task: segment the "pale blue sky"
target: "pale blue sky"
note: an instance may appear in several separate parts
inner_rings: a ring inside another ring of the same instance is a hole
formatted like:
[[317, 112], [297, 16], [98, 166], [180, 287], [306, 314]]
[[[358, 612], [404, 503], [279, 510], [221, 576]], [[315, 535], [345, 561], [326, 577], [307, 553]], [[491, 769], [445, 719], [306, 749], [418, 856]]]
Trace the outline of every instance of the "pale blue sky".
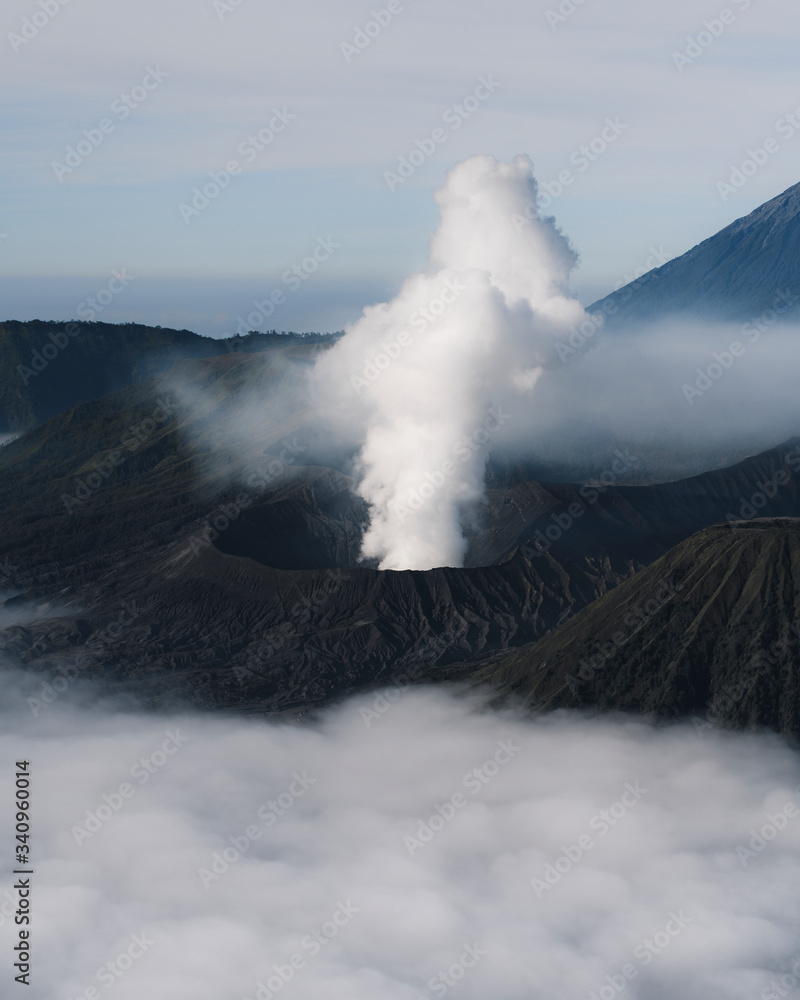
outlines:
[[[341, 245], [276, 312], [270, 324], [280, 329], [334, 329], [357, 317], [362, 305], [391, 294], [407, 274], [423, 266], [436, 213], [431, 193], [454, 163], [474, 153], [531, 156], [540, 180], [551, 182], [566, 168], [575, 178], [549, 208], [582, 257], [573, 286], [587, 303], [645, 262], [653, 246], [675, 256], [797, 181], [800, 136], [779, 137], [780, 147], [737, 194], [722, 200], [716, 184], [775, 132], [777, 120], [800, 107], [796, 68], [800, 13], [792, 0], [642, 2], [638, 0], [586, 0], [553, 29], [547, 21], [551, 0], [410, 0], [349, 63], [341, 50], [384, 4], [311, 0], [282, 4], [243, 0], [220, 18], [212, 0], [69, 1], [50, 17], [57, 0], [6, 0], [0, 23], [4, 108], [0, 137], [4, 167], [0, 181], [0, 319], [68, 318], [121, 267], [136, 277], [97, 318], [185, 326], [204, 333], [232, 332], [256, 299], [286, 286], [280, 275], [307, 258], [321, 236]], [[233, 159], [242, 170], [188, 225], [179, 207]], [[404, 184], [391, 191], [384, 176], [440, 126], [446, 138]], [[602, 134], [607, 117], [628, 126], [584, 171], [578, 149]], [[680, 73], [672, 57], [703, 29], [705, 19], [722, 32]], [[489, 75], [499, 84], [455, 130], [446, 109], [462, 104]], [[53, 166], [86, 137], [100, 140], [71, 172]], [[271, 122], [284, 127], [259, 151], [241, 145]], [[726, 5], [733, 15], [729, 25], [718, 21]], [[284, 125], [273, 109], [296, 116]], [[30, 41], [19, 44], [26, 17]]]

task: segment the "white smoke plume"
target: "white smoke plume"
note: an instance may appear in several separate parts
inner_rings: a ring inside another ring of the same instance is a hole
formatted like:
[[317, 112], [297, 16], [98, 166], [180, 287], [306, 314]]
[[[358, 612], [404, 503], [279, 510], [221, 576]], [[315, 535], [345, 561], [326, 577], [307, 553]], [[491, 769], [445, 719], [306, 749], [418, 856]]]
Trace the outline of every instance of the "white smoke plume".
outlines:
[[338, 1000], [607, 1000], [619, 995], [635, 1000], [765, 1000], [794, 994], [800, 978], [796, 932], [799, 918], [800, 826], [798, 756], [773, 737], [723, 734], [692, 724], [655, 728], [626, 720], [560, 714], [533, 720], [511, 712], [489, 711], [439, 689], [361, 695], [307, 724], [193, 714], [146, 715], [110, 704], [81, 707], [68, 689], [34, 715], [6, 674], [0, 728], [6, 820], [1, 827], [0, 949], [11, 996], [13, 946], [17, 943], [13, 810], [14, 761], [30, 760], [31, 842], [30, 1000]]
[[505, 164], [490, 156], [476, 156], [456, 166], [435, 196], [440, 208], [441, 222], [432, 238], [428, 272], [410, 277], [392, 302], [369, 307], [336, 346], [316, 365], [318, 399], [333, 420], [361, 429], [362, 440], [357, 468], [358, 492], [370, 505], [371, 519], [363, 541], [363, 557], [379, 559], [381, 569], [426, 569], [442, 565], [461, 566], [466, 547], [461, 525], [465, 510], [482, 495], [487, 441], [515, 415], [508, 399], [531, 390], [539, 377], [546, 348], [585, 316], [582, 306], [567, 291], [567, 280], [577, 258], [552, 220], [530, 215], [538, 193], [529, 158], [521, 156]]

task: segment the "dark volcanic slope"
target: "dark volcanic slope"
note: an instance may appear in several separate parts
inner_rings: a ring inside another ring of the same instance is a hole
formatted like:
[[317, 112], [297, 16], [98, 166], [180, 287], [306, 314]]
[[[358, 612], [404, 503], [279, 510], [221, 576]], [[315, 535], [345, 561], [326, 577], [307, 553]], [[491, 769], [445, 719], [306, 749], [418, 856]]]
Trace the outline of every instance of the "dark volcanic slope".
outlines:
[[798, 315], [800, 299], [800, 184], [796, 184], [687, 252], [590, 306], [588, 312], [608, 312], [610, 325], [646, 322], [683, 312], [728, 319], [748, 319], [773, 306], [779, 293], [787, 291], [793, 296], [794, 316]]
[[594, 706], [669, 717], [694, 715], [737, 726], [769, 726], [794, 736], [800, 735], [800, 518], [790, 519], [763, 519], [711, 527], [690, 538], [535, 644], [500, 655], [479, 673], [478, 678], [519, 694], [537, 708]]
[[[558, 561], [583, 561], [597, 572], [611, 572], [619, 579], [652, 562], [688, 536], [708, 525], [733, 519], [751, 519], [760, 515], [781, 516], [800, 516], [800, 437], [726, 468], [685, 479], [646, 487], [594, 484], [581, 485], [528, 483], [488, 494], [486, 520], [493, 525], [492, 536], [485, 535], [481, 544], [485, 546], [489, 537], [496, 558], [554, 558]], [[476, 541], [469, 556], [473, 559], [481, 553]]]
[[[5, 629], [0, 638], [8, 654], [37, 669], [56, 669], [66, 656], [82, 651], [89, 659], [85, 675], [102, 673], [114, 685], [126, 679], [158, 700], [180, 692], [200, 704], [270, 707], [312, 703], [383, 677], [410, 660], [431, 664], [532, 640], [606, 589], [605, 577], [553, 561], [483, 569], [391, 574], [354, 568], [364, 508], [349, 492], [349, 479], [336, 470], [302, 465], [305, 446], [293, 430], [303, 423], [303, 368], [289, 349], [258, 356], [234, 355], [183, 364], [180, 371], [75, 408], [0, 450], [0, 502], [5, 513], [0, 549], [1, 586], [21, 592], [6, 605], [47, 597], [67, 606], [59, 616]], [[260, 445], [249, 455], [240, 440], [232, 445], [224, 430], [239, 421], [243, 392], [250, 384], [281, 397], [273, 422], [258, 423]], [[170, 395], [180, 375], [199, 403], [183, 411]], [[346, 586], [331, 569], [343, 564], [348, 575]]]
[[[143, 379], [168, 370], [176, 360], [183, 358], [209, 358], [225, 352], [251, 352], [289, 345], [296, 338], [254, 333], [248, 336], [217, 340], [191, 332], [131, 323], [113, 324], [98, 322], [48, 322], [33, 320], [29, 322], [7, 321], [0, 324], [0, 434], [27, 429], [71, 408], [80, 402], [98, 398]], [[326, 338], [312, 335], [300, 341], [309, 343]]]
[[24, 430], [69, 409], [77, 403], [96, 398], [169, 367], [178, 357], [207, 357], [221, 353], [219, 343], [190, 332], [148, 327], [135, 324], [77, 323], [69, 324], [34, 320], [26, 323], [9, 321], [0, 324], [0, 432]]
[[[790, 516], [800, 514], [800, 437], [727, 468], [686, 479], [646, 487], [598, 484], [546, 483], [494, 477], [477, 515], [478, 527], [470, 528], [466, 567], [494, 565], [514, 559], [539, 561], [548, 558], [564, 564], [584, 566], [596, 575], [616, 582], [647, 564], [702, 527], [731, 518], [750, 518], [762, 513]], [[348, 477], [330, 472], [311, 488], [294, 484], [273, 491], [252, 511], [246, 512], [216, 543], [221, 550], [285, 569], [359, 565], [360, 528], [368, 518], [365, 506], [352, 495]]]
[[[20, 592], [9, 604], [47, 597], [67, 607], [0, 632], [7, 653], [35, 670], [52, 670], [76, 653], [86, 654], [85, 675], [102, 675], [115, 687], [125, 680], [160, 702], [179, 692], [201, 705], [266, 710], [312, 705], [416, 666], [418, 679], [439, 677], [446, 665], [536, 640], [699, 528], [742, 512], [749, 502], [754, 513], [799, 514], [800, 454], [793, 443], [717, 473], [656, 487], [584, 487], [515, 481], [503, 487], [495, 477], [483, 511], [483, 529], [473, 533], [469, 568], [387, 574], [356, 566], [359, 532], [365, 512], [342, 471], [306, 464], [303, 434], [307, 350], [291, 347], [258, 355], [239, 354], [182, 363], [172, 373], [79, 406], [0, 450], [0, 505], [5, 515], [0, 546], [0, 586]], [[257, 410], [256, 433], [237, 437], [251, 389], [280, 404]], [[176, 384], [194, 401], [187, 409], [173, 404]], [[559, 535], [541, 555], [535, 543]]]
[[[227, 706], [266, 711], [309, 707], [354, 690], [406, 674], [418, 680], [436, 680], [442, 664], [536, 638], [594, 596], [598, 585], [578, 568], [513, 566], [466, 570], [442, 569], [423, 572], [382, 572], [360, 569], [318, 571], [276, 570], [241, 557], [227, 556], [211, 545], [196, 553], [185, 543], [158, 556], [142, 594], [132, 566], [115, 593], [118, 608], [127, 600], [137, 603], [137, 616], [128, 632], [105, 643], [102, 660], [116, 681], [132, 680], [138, 693], [159, 700], [177, 692], [204, 706]], [[14, 650], [29, 663], [34, 626], [16, 628]], [[57, 645], [79, 641], [75, 630]]]

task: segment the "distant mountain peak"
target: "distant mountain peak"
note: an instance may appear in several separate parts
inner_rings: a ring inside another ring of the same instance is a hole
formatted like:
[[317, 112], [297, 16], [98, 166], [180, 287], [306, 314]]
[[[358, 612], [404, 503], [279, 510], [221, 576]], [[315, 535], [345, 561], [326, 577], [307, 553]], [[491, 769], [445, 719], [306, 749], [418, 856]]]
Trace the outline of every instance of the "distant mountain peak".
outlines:
[[736, 220], [722, 231], [731, 230], [735, 232], [745, 231], [757, 226], [769, 225], [770, 229], [776, 226], [786, 225], [800, 214], [800, 181], [780, 194], [759, 206], [747, 215]]
[[799, 182], [681, 255], [588, 307], [590, 313], [602, 312], [608, 314], [607, 325], [611, 328], [651, 322], [676, 314], [692, 314], [704, 318], [743, 321], [758, 315], [773, 306], [779, 294], [788, 292], [797, 299], [790, 314], [798, 315], [800, 303], [800, 186]]

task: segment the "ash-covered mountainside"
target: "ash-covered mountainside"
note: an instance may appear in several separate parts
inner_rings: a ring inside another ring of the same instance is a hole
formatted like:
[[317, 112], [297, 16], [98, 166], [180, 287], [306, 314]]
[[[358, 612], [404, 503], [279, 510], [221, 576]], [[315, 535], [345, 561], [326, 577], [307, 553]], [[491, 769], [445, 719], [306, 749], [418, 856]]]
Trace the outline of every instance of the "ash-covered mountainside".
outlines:
[[520, 696], [538, 710], [560, 707], [621, 710], [667, 718], [686, 716], [739, 728], [770, 727], [795, 738], [800, 737], [800, 518], [759, 518], [710, 527], [687, 540], [537, 642], [495, 657], [475, 678]]

